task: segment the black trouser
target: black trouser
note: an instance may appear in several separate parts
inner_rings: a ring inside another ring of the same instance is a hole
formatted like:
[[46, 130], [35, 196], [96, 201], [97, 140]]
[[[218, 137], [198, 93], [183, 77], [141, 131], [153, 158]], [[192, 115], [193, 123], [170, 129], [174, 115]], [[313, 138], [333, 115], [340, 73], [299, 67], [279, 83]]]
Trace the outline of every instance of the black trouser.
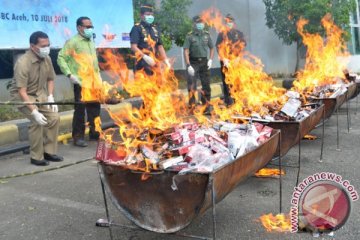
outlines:
[[195, 75], [193, 76], [188, 75], [187, 83], [189, 94], [189, 104], [190, 106], [195, 105], [195, 96], [197, 85], [197, 76], [199, 75], [202, 87], [201, 97], [201, 101], [203, 105], [208, 103], [209, 102], [211, 97], [210, 78], [210, 70], [208, 69], [207, 62], [208, 62], [207, 58], [195, 58], [197, 59], [190, 58], [190, 65], [194, 68], [195, 72]]
[[[95, 126], [94, 119], [100, 115], [100, 103], [94, 102], [91, 103], [77, 104], [74, 106], [74, 110], [72, 126], [72, 135], [73, 139], [83, 139], [85, 134], [85, 112], [86, 110], [87, 120], [89, 123], [90, 132], [89, 133], [90, 136], [98, 134], [99, 133], [95, 131]], [[75, 102], [81, 102], [81, 88], [78, 84], [74, 84], [74, 94]]]
[[223, 87], [224, 101], [226, 105], [230, 105], [233, 104], [234, 101], [230, 94], [230, 91], [229, 86], [225, 81], [226, 76], [225, 75], [224, 70], [227, 71], [227, 69], [224, 65], [223, 61], [220, 61], [221, 68], [221, 72]]

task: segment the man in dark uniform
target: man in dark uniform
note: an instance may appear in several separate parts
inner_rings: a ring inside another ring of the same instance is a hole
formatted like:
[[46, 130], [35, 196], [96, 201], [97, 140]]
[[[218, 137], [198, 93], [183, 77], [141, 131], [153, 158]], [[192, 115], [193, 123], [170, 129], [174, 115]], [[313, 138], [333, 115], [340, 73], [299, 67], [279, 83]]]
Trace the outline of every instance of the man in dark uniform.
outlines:
[[[211, 97], [210, 80], [210, 70], [212, 63], [212, 59], [214, 55], [214, 46], [211, 38], [209, 32], [204, 30], [205, 25], [203, 21], [198, 15], [193, 18], [194, 27], [193, 31], [187, 34], [184, 44], [184, 55], [187, 68], [188, 75], [188, 80], [187, 82], [189, 94], [189, 102], [190, 108], [194, 108], [195, 104], [196, 82], [197, 78], [196, 74], [198, 73], [201, 81], [202, 89], [201, 101], [203, 105], [207, 105], [206, 113], [209, 109], [209, 102]], [[208, 49], [210, 49], [210, 54], [208, 59]]]
[[[216, 46], [220, 60], [222, 80], [223, 84], [224, 101], [227, 106], [233, 104], [233, 99], [231, 98], [228, 84], [225, 81], [225, 73], [230, 64], [230, 61], [239, 55], [240, 52], [245, 48], [246, 44], [243, 33], [240, 31], [234, 28], [234, 18], [230, 14], [226, 14], [225, 21], [226, 25], [223, 31], [219, 33], [218, 38], [217, 36]], [[231, 51], [227, 52], [224, 52], [225, 49]]]
[[155, 18], [154, 17], [153, 6], [148, 4], [142, 5], [140, 10], [141, 14], [141, 22], [135, 24], [131, 30], [130, 35], [131, 49], [135, 55], [136, 59], [135, 67], [135, 71], [141, 70], [143, 69], [147, 75], [153, 75], [153, 68], [156, 64], [158, 62], [157, 57], [158, 55], [160, 60], [164, 60], [164, 62], [169, 69], [171, 66], [169, 61], [167, 58], [166, 53], [162, 44], [161, 36], [160, 32], [157, 27], [153, 23]]

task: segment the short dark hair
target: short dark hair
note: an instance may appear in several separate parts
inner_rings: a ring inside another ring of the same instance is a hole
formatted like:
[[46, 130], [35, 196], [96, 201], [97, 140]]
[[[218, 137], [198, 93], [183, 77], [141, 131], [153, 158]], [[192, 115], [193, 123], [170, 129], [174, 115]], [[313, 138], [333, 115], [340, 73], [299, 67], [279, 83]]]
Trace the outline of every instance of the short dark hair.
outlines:
[[38, 43], [39, 39], [40, 38], [47, 39], [49, 38], [47, 34], [41, 31], [37, 31], [33, 33], [32, 33], [29, 40], [30, 44], [32, 44], [36, 45]]
[[92, 20], [88, 17], [84, 16], [80, 17], [79, 17], [76, 22], [76, 26], [82, 26], [83, 20]]

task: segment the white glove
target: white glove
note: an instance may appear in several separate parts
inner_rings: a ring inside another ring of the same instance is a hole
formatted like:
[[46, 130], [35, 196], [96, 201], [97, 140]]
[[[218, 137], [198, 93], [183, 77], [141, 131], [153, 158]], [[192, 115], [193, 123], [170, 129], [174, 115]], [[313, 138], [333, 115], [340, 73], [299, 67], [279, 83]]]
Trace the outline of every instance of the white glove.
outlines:
[[165, 59], [164, 62], [166, 64], [167, 68], [169, 68], [170, 70], [171, 66], [169, 59]]
[[34, 118], [36, 122], [40, 125], [45, 125], [47, 124], [47, 120], [45, 116], [36, 109], [34, 109], [31, 113], [31, 114]]
[[189, 75], [193, 77], [195, 75], [195, 71], [193, 67], [190, 65], [187, 70]]
[[81, 81], [78, 79], [79, 78], [73, 75], [70, 75], [69, 80], [70, 78], [70, 80], [73, 84], [77, 84], [81, 86]]
[[[52, 110], [54, 112], [58, 112], [58, 106], [56, 105], [47, 105], [47, 108]], [[47, 101], [50, 103], [54, 103], [55, 101], [53, 95], [49, 95]]]
[[212, 64], [212, 59], [209, 59], [207, 65], [209, 70], [211, 68]]
[[223, 58], [223, 63], [226, 68], [228, 68], [230, 65], [230, 60], [225, 58], [224, 60]]
[[150, 66], [152, 67], [155, 66], [156, 63], [155, 62], [153, 58], [145, 54], [143, 56], [144, 61]]

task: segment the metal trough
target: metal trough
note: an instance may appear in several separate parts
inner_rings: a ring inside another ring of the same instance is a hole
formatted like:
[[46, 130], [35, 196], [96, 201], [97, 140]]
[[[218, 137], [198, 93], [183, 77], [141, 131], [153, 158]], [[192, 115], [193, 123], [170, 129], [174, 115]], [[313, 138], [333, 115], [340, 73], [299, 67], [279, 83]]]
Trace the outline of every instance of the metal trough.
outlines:
[[347, 92], [343, 93], [345, 94], [340, 95], [335, 98], [318, 98], [314, 99], [317, 100], [321, 102], [325, 105], [325, 119], [326, 119], [330, 118], [333, 113], [342, 106], [343, 103], [346, 102], [347, 98]]
[[[269, 140], [252, 151], [220, 168], [213, 172], [208, 174], [196, 173], [188, 173], [184, 175], [179, 175], [173, 171], [166, 171], [157, 174], [153, 174], [146, 180], [141, 180], [142, 173], [135, 172], [121, 166], [113, 166], [99, 163], [99, 170], [101, 181], [106, 192], [116, 207], [130, 220], [141, 228], [152, 231], [162, 233], [174, 233], [184, 228], [191, 223], [193, 219], [202, 214], [212, 206], [214, 215], [214, 206], [224, 198], [242, 181], [256, 172], [267, 164], [275, 153], [277, 149], [280, 137], [280, 131], [274, 129]], [[176, 184], [178, 190], [172, 190], [172, 184]], [[106, 196], [105, 198], [105, 204], [107, 209]]]
[[[321, 105], [313, 111], [309, 116], [305, 118], [300, 121], [270, 121], [267, 125], [272, 128], [281, 130], [281, 156], [283, 156], [294, 146], [299, 143], [301, 139], [318, 125], [322, 119], [324, 114], [324, 105]], [[253, 121], [257, 121], [254, 118]]]
[[358, 92], [358, 85], [359, 83], [352, 82], [347, 88], [347, 99], [349, 100], [357, 96]]

